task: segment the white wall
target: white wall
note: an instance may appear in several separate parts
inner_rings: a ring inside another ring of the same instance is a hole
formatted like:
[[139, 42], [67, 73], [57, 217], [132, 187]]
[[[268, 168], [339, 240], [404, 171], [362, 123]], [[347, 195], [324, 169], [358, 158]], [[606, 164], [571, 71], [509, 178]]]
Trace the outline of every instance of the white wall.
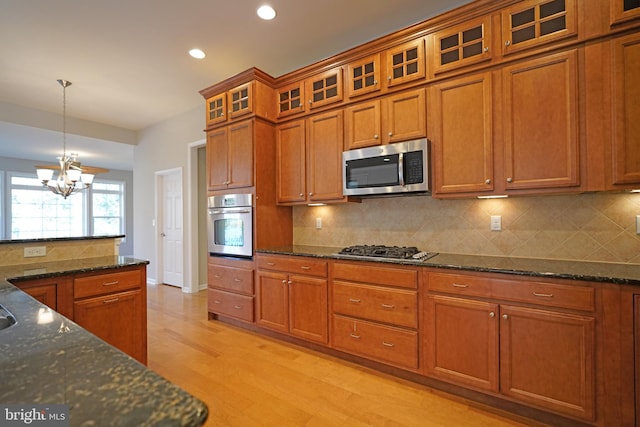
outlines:
[[[164, 121], [145, 129], [139, 133], [139, 142], [134, 151], [134, 253], [134, 257], [149, 260], [150, 264], [147, 271], [149, 281], [155, 282], [158, 275], [156, 253], [157, 231], [154, 225], [156, 200], [155, 195], [156, 172], [178, 168], [182, 168], [183, 174], [183, 199], [185, 203], [183, 214], [185, 230], [189, 219], [186, 209], [189, 145], [197, 141], [205, 140], [205, 114], [203, 101], [201, 106], [195, 109]], [[198, 284], [186, 283], [191, 278], [185, 275], [185, 287], [192, 287], [197, 288]]]

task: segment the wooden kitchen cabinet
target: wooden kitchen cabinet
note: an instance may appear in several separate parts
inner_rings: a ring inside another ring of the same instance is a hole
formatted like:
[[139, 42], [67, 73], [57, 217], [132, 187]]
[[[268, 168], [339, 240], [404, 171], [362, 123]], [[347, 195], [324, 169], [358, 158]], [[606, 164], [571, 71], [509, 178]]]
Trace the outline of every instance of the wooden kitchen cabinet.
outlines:
[[253, 175], [254, 167], [254, 123], [252, 119], [212, 130], [207, 133], [206, 153], [208, 177], [208, 190], [212, 191], [236, 188], [250, 187], [254, 185]]
[[354, 149], [409, 140], [422, 138], [426, 136], [426, 93], [424, 88], [421, 88], [386, 96], [382, 98], [350, 106], [345, 109], [345, 139], [346, 149]]
[[347, 76], [346, 80], [347, 96], [352, 98], [378, 91], [381, 89], [381, 56], [379, 52], [370, 56], [349, 63], [347, 67]]
[[504, 9], [501, 14], [503, 55], [509, 54], [563, 39], [577, 35], [577, 0], [525, 0]]
[[610, 0], [611, 18], [611, 24], [616, 24], [634, 19], [640, 18], [640, 1], [636, 0]]
[[333, 348], [363, 357], [409, 370], [415, 371], [419, 368], [418, 331], [418, 274], [416, 269], [397, 266], [383, 266], [370, 263], [353, 262], [333, 262], [331, 286], [332, 322], [331, 344]]
[[305, 86], [304, 81], [298, 81], [276, 89], [277, 105], [277, 118], [285, 118], [292, 115], [305, 112], [306, 111], [305, 100]]
[[506, 190], [567, 188], [580, 186], [580, 121], [578, 113], [579, 99], [578, 56], [577, 49], [559, 53], [507, 66], [502, 69], [503, 88], [502, 101], [502, 115], [504, 150], [504, 182]]
[[640, 184], [640, 120], [637, 120], [640, 116], [640, 66], [640, 34], [636, 33], [615, 39], [610, 42], [613, 53], [612, 74], [613, 84], [612, 103], [613, 107], [612, 130], [612, 180], [613, 186], [623, 186], [631, 184]]
[[337, 102], [342, 101], [343, 97], [343, 67], [337, 67], [309, 78], [305, 79], [305, 91], [308, 97], [308, 105], [310, 110]]
[[[595, 309], [595, 290], [588, 286], [574, 286], [549, 282], [487, 278], [483, 276], [432, 272], [428, 274], [427, 285], [429, 291], [424, 304], [424, 341], [425, 373], [436, 378], [484, 391], [500, 394], [521, 402], [560, 414], [590, 421], [595, 420], [595, 320], [592, 313]], [[516, 302], [535, 306], [517, 306]]]
[[277, 200], [279, 204], [290, 204], [339, 202], [347, 200], [343, 195], [342, 174], [343, 124], [343, 114], [341, 110], [336, 110], [285, 124], [278, 127], [276, 139], [277, 163]]
[[73, 276], [57, 276], [47, 278], [27, 280], [20, 280], [12, 282], [14, 285], [40, 302], [68, 318], [73, 319]]
[[431, 139], [434, 174], [434, 195], [446, 194], [491, 192], [494, 188], [494, 140], [493, 95], [492, 72], [485, 72], [444, 82], [431, 87], [429, 100], [431, 116], [428, 122], [429, 134]]
[[310, 341], [324, 344], [328, 343], [327, 296], [327, 262], [301, 257], [271, 256], [259, 255], [257, 259], [258, 269], [256, 277], [257, 283], [257, 315], [256, 323], [260, 326]]
[[418, 38], [388, 49], [385, 53], [386, 63], [386, 83], [387, 87], [391, 87], [420, 79], [424, 79], [426, 74], [426, 63], [424, 43], [424, 38]]
[[141, 267], [107, 270], [98, 274], [80, 274], [75, 276], [73, 281], [74, 305], [74, 321], [81, 326], [146, 365], [147, 358], [146, 279], [146, 265]]
[[491, 16], [486, 16], [439, 31], [433, 35], [433, 71], [436, 75], [448, 71], [469, 65], [490, 60], [492, 56], [490, 49], [492, 33], [491, 30]]
[[208, 312], [213, 315], [227, 316], [250, 323], [254, 321], [254, 303], [255, 299], [253, 262], [248, 260], [237, 260], [210, 256], [207, 265], [208, 287], [207, 291], [208, 301]]
[[206, 98], [206, 125], [208, 129], [220, 124], [254, 115], [268, 119], [274, 119], [273, 105], [273, 90], [267, 85], [261, 81], [253, 80], [238, 85], [226, 91], [212, 95]]

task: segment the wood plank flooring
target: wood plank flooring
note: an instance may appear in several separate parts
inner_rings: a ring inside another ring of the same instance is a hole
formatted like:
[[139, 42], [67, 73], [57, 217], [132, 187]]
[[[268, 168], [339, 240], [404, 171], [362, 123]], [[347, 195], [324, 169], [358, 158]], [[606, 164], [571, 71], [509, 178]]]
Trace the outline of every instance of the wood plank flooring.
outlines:
[[206, 402], [210, 412], [206, 426], [311, 426], [422, 426], [485, 426], [490, 427], [539, 425], [411, 382], [399, 379], [326, 355], [285, 343], [215, 321], [207, 320], [206, 290], [195, 294], [183, 294], [180, 289], [165, 285], [149, 285], [148, 290], [148, 367]]

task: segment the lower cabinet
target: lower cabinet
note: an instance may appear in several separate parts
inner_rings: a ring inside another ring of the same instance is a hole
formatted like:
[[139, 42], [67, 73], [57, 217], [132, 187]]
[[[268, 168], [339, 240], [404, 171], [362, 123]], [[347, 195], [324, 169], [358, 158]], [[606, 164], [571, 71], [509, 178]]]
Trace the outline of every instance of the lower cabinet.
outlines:
[[40, 302], [68, 318], [73, 318], [73, 305], [72, 301], [73, 285], [73, 278], [70, 276], [57, 276], [57, 277], [29, 280], [15, 281], [14, 285]]
[[372, 264], [357, 262], [334, 262], [332, 266], [332, 348], [409, 370], [419, 370], [418, 308], [418, 276], [417, 269]]
[[[584, 302], [583, 311], [593, 310], [593, 288], [575, 287], [575, 294], [563, 286], [549, 283], [491, 280], [470, 276], [468, 281], [461, 275], [433, 274], [433, 287], [429, 278], [429, 289], [442, 293], [446, 278], [450, 276], [450, 293], [458, 296], [430, 294], [426, 296], [424, 308], [425, 333], [424, 338], [425, 360], [425, 373], [429, 376], [476, 389], [499, 394], [542, 409], [588, 421], [595, 420], [595, 320], [593, 316], [561, 311], [544, 305], [562, 306], [566, 302], [569, 306]], [[504, 300], [539, 299], [537, 308], [513, 305]], [[496, 298], [496, 302], [473, 299], [476, 295], [487, 298]], [[530, 293], [521, 293], [521, 287], [533, 289]]]
[[91, 273], [74, 276], [73, 291], [74, 321], [81, 326], [117, 348], [133, 357], [145, 365], [147, 361], [147, 317], [146, 294], [146, 265], [132, 268], [107, 270], [99, 274]]
[[221, 315], [248, 322], [254, 322], [254, 275], [253, 262], [248, 260], [234, 260], [217, 257], [209, 257], [208, 266], [208, 312], [217, 315]]
[[328, 342], [327, 262], [323, 261], [301, 257], [258, 256], [257, 289], [257, 316], [256, 323], [260, 326], [307, 340], [324, 344]]

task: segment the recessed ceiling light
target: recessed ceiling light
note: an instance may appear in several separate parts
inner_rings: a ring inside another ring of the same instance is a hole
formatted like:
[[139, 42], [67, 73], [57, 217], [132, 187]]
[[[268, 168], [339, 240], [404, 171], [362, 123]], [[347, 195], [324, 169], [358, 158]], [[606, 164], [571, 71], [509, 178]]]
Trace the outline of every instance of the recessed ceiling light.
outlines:
[[263, 5], [257, 9], [257, 13], [260, 18], [264, 20], [271, 20], [275, 18], [276, 14], [275, 10], [270, 6], [266, 5]]
[[189, 55], [197, 59], [201, 59], [205, 58], [206, 54], [200, 49], [196, 48], [189, 50]]

